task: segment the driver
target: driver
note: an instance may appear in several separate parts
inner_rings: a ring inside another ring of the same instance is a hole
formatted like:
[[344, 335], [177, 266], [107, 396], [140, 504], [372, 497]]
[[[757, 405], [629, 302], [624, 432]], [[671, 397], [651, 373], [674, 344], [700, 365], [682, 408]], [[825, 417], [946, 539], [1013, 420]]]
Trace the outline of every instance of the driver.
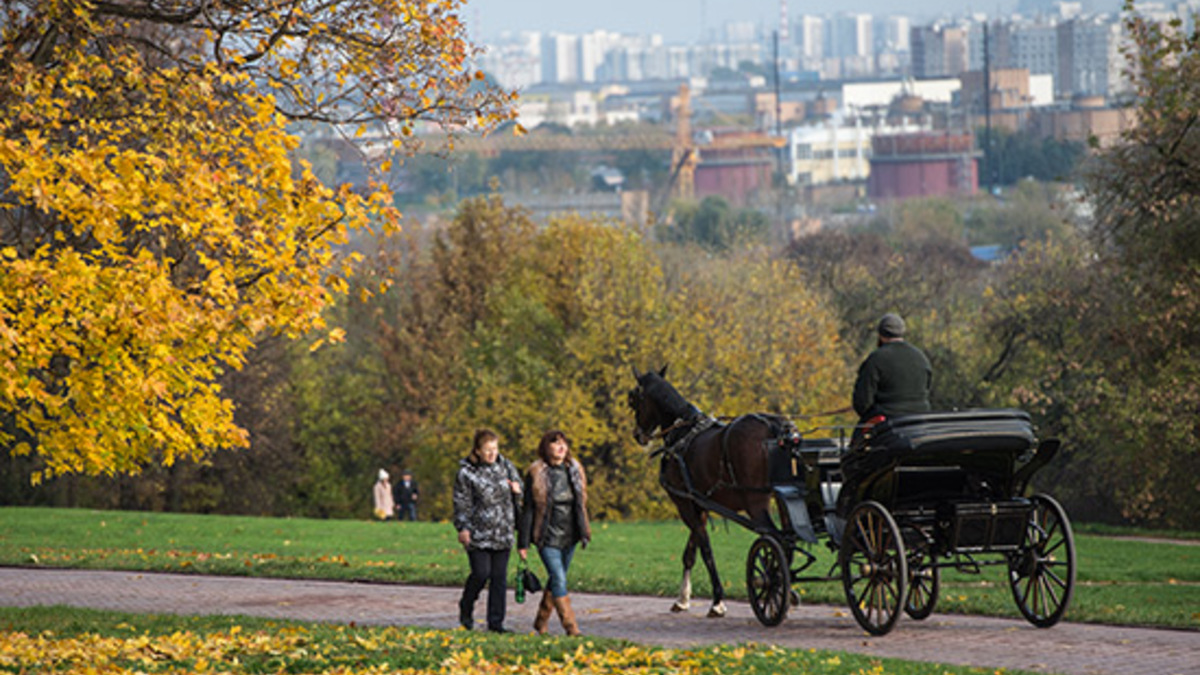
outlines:
[[932, 368], [924, 353], [904, 340], [906, 327], [902, 318], [895, 313], [887, 313], [879, 320], [877, 347], [860, 366], [853, 392], [853, 407], [859, 418], [860, 425], [877, 416], [893, 416], [930, 411], [929, 395], [932, 381]]
[[837, 500], [839, 516], [846, 517], [851, 505], [857, 498], [862, 469], [868, 462], [865, 441], [866, 425], [872, 425], [882, 420], [877, 418], [925, 412], [930, 410], [929, 395], [932, 379], [932, 368], [924, 353], [904, 340], [906, 329], [903, 319], [895, 313], [887, 313], [880, 319], [877, 329], [877, 347], [860, 366], [853, 394], [853, 406], [860, 419], [853, 433], [848, 453], [842, 457], [843, 480]]

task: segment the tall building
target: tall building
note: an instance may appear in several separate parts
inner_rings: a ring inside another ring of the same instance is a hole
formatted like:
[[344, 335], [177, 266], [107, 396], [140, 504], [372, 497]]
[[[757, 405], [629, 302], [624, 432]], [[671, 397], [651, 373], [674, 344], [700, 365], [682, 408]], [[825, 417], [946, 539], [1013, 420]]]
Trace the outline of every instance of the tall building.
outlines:
[[871, 56], [874, 52], [873, 20], [871, 14], [845, 12], [835, 15], [827, 24], [827, 56], [838, 58]]
[[580, 81], [579, 45], [579, 37], [575, 35], [556, 33], [550, 33], [542, 38], [541, 49], [541, 70], [543, 82], [552, 83], [572, 83]]
[[940, 24], [916, 27], [911, 30], [911, 55], [913, 76], [919, 78], [955, 77], [969, 69], [968, 29], [961, 26], [947, 26]]
[[811, 15], [802, 15], [795, 20], [793, 24], [792, 36], [802, 63], [806, 67], [811, 67], [826, 56], [825, 39], [825, 19], [819, 16]]
[[1055, 74], [1058, 66], [1058, 29], [1054, 24], [1046, 23], [1019, 22], [1011, 25], [1010, 50], [1012, 67], [1027, 69], [1032, 74]]
[[579, 41], [579, 54], [578, 58], [579, 68], [579, 79], [583, 82], [594, 82], [603, 78], [604, 73], [603, 68], [605, 56], [620, 42], [620, 35], [599, 30], [580, 36]]
[[1128, 86], [1123, 79], [1122, 70], [1123, 60], [1120, 51], [1123, 30], [1119, 21], [1103, 16], [1094, 16], [1064, 21], [1057, 26], [1058, 69], [1056, 76], [1057, 95], [1061, 98], [1069, 98], [1079, 96], [1101, 96], [1110, 98], [1124, 91]]
[[886, 16], [882, 21], [875, 21], [875, 47], [877, 52], [897, 52], [901, 53], [908, 52], [910, 48], [911, 21], [908, 16], [896, 15]]
[[480, 57], [480, 67], [494, 77], [506, 87], [517, 88], [526, 88], [543, 81], [541, 55], [541, 34], [537, 32], [522, 32], [520, 35], [500, 44], [488, 45]]

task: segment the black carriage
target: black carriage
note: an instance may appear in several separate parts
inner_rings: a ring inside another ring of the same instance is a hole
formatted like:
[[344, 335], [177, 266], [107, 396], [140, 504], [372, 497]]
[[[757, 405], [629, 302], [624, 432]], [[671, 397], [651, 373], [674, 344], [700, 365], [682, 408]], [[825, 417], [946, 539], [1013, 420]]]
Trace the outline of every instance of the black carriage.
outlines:
[[[929, 617], [937, 603], [942, 569], [978, 572], [985, 566], [1005, 566], [1014, 599], [1021, 614], [1034, 625], [1045, 628], [1058, 622], [1066, 611], [1074, 585], [1076, 557], [1071, 527], [1063, 508], [1048, 495], [1024, 496], [1030, 477], [1056, 453], [1058, 441], [1037, 441], [1028, 414], [1015, 410], [977, 410], [896, 417], [860, 432], [861, 438], [851, 440], [841, 428], [823, 438], [790, 430], [769, 444], [770, 480], [781, 524], [772, 529], [753, 527], [759, 534], [747, 557], [747, 583], [750, 603], [758, 620], [769, 627], [781, 623], [793, 599], [793, 583], [841, 580], [849, 607], [861, 627], [878, 636], [891, 631], [902, 611], [917, 620]], [[819, 561], [808, 549], [822, 539], [838, 558], [825, 576], [809, 572]], [[743, 522], [738, 514], [723, 513], [718, 507], [717, 512]]]

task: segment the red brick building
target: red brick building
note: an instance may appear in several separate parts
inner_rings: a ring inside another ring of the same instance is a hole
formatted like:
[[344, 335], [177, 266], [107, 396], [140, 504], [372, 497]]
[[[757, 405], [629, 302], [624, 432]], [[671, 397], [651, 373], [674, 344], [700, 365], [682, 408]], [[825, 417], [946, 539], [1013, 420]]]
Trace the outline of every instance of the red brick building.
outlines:
[[975, 149], [973, 133], [965, 132], [924, 132], [911, 134], [875, 136], [872, 140], [871, 168], [868, 183], [868, 197], [874, 199], [904, 199], [914, 197], [956, 195], [974, 195], [978, 190], [978, 162], [982, 153]]

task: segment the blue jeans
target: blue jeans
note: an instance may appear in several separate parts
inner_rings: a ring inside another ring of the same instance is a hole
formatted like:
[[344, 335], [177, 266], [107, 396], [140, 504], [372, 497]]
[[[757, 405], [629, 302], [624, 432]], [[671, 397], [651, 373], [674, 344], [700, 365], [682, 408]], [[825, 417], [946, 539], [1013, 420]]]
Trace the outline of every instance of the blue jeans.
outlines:
[[564, 548], [546, 547], [539, 547], [538, 552], [549, 577], [547, 587], [555, 599], [568, 595], [567, 582], [567, 575], [575, 548], [574, 544]]

